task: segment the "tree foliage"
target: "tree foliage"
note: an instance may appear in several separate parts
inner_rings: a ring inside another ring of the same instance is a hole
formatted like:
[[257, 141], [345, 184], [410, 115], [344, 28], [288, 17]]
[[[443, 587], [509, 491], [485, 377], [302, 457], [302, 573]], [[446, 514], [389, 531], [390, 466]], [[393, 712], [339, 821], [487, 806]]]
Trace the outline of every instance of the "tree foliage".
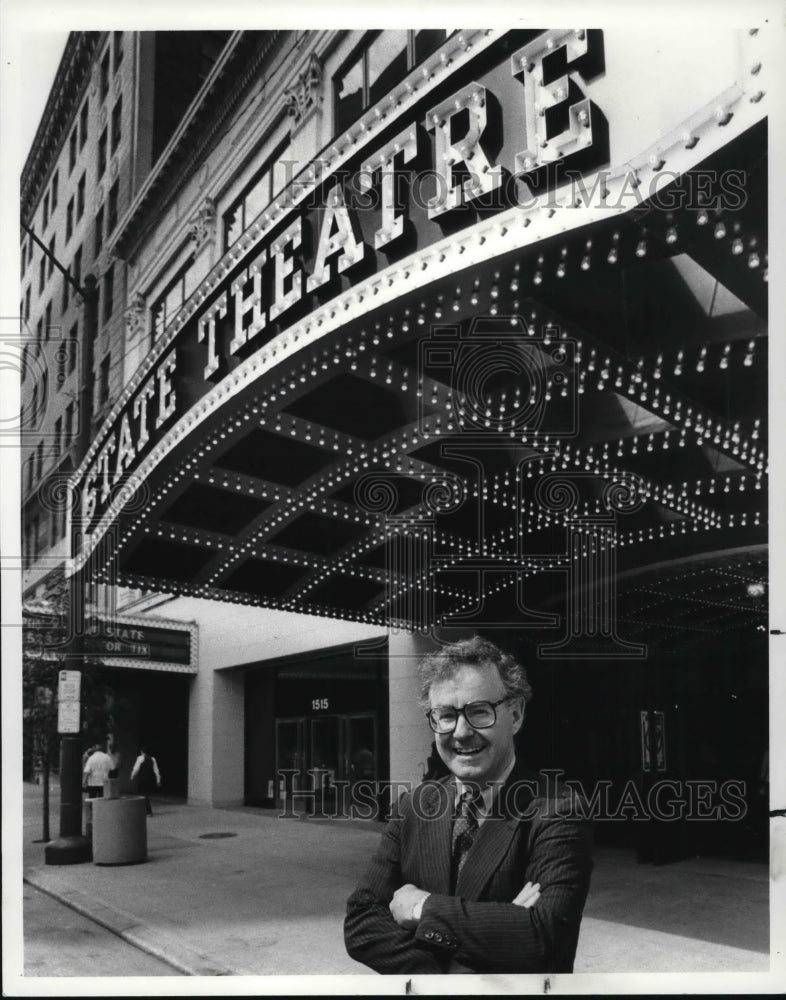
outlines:
[[81, 671], [81, 732], [86, 744], [103, 741], [116, 724], [118, 713], [122, 711], [99, 660], [94, 657], [85, 657], [77, 660], [67, 655], [69, 637], [68, 582], [62, 573], [49, 581], [45, 599], [23, 605], [23, 730], [26, 755], [29, 761], [37, 760], [42, 768], [56, 764], [59, 746], [57, 693], [60, 669], [77, 669]]

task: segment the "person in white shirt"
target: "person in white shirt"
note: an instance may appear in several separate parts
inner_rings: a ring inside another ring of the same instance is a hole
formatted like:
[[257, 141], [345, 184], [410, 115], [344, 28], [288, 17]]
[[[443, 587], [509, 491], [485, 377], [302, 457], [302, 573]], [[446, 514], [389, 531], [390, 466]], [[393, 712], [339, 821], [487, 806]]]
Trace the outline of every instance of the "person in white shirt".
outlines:
[[103, 787], [115, 765], [113, 758], [98, 745], [87, 760], [84, 766], [83, 775], [83, 783], [86, 788], [90, 798], [103, 797]]
[[150, 796], [161, 784], [161, 777], [156, 759], [147, 753], [145, 749], [141, 748], [140, 753], [135, 762], [131, 774], [131, 780], [138, 779], [138, 792], [145, 797], [147, 816], [153, 816], [150, 800]]

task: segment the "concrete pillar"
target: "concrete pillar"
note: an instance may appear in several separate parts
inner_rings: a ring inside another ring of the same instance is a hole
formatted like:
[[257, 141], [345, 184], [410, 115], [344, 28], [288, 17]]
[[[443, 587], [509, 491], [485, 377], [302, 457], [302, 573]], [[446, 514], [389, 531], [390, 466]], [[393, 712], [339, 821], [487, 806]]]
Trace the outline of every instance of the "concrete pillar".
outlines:
[[189, 763], [188, 800], [190, 804], [217, 806], [242, 805], [244, 796], [244, 678], [242, 672], [204, 670], [194, 678], [189, 701]]
[[417, 662], [427, 653], [436, 647], [430, 637], [391, 630], [389, 637], [389, 709], [390, 731], [390, 773], [392, 782], [410, 782], [414, 784], [422, 780], [433, 737], [418, 702]]
[[212, 707], [213, 671], [204, 670], [194, 677], [189, 696], [188, 757], [188, 804], [211, 805], [212, 771], [212, 740], [213, 726]]
[[244, 800], [244, 697], [245, 687], [244, 674], [239, 671], [216, 671], [213, 676], [214, 685], [213, 700], [213, 737], [212, 806], [219, 807], [242, 805]]

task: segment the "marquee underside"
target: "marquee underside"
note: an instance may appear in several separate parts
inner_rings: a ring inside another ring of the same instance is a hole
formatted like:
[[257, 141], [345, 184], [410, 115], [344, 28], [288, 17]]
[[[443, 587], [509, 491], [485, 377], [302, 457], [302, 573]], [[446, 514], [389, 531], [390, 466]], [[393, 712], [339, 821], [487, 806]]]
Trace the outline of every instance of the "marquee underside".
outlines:
[[[691, 202], [667, 211], [648, 204], [457, 273], [344, 324], [259, 377], [181, 439], [137, 493], [87, 564], [91, 577], [127, 586], [377, 623], [441, 624], [504, 621], [558, 641], [570, 599], [580, 602], [579, 616], [593, 616], [602, 601], [616, 601], [615, 615], [625, 640], [676, 650], [703, 635], [766, 623], [766, 598], [755, 585], [765, 579], [767, 375], [766, 304], [766, 133], [757, 126], [706, 163], [720, 178], [728, 165], [747, 172], [745, 204], [732, 212]], [[585, 576], [569, 567], [592, 550]]]

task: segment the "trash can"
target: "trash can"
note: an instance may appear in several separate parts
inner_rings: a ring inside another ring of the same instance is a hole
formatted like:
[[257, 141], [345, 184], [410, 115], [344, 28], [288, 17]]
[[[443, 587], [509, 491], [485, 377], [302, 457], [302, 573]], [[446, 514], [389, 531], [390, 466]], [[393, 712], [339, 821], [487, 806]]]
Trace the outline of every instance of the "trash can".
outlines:
[[134, 795], [115, 798], [94, 799], [92, 804], [93, 818], [93, 863], [99, 865], [114, 865], [138, 863], [147, 860], [146, 810], [144, 797]]

